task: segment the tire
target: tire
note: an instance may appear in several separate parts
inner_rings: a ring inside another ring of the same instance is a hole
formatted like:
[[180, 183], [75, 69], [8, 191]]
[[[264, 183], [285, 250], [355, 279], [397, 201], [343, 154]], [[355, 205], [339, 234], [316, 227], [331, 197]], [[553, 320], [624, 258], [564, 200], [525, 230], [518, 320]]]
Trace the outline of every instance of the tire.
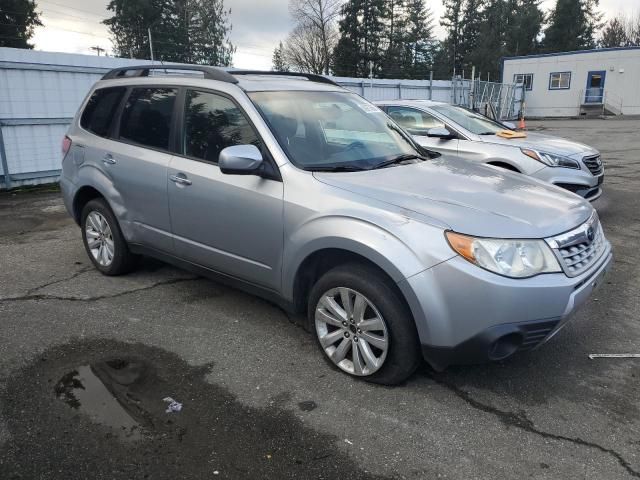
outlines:
[[[121, 275], [129, 272], [136, 266], [137, 258], [129, 249], [115, 216], [104, 199], [98, 197], [88, 202], [81, 211], [81, 227], [84, 246], [87, 253], [94, 266], [102, 273], [109, 276]], [[102, 252], [106, 252], [104, 257]]]
[[[418, 334], [410, 311], [399, 295], [392, 282], [377, 269], [363, 264], [353, 263], [337, 267], [327, 272], [314, 285], [309, 295], [308, 317], [318, 344], [325, 358], [331, 366], [351, 375], [373, 383], [393, 385], [403, 382], [412, 375], [421, 362]], [[345, 294], [349, 305], [348, 309], [343, 309]], [[364, 306], [358, 295], [364, 298]], [[335, 304], [343, 310], [335, 309]], [[346, 310], [351, 310], [351, 318]], [[345, 341], [351, 341], [349, 346]]]

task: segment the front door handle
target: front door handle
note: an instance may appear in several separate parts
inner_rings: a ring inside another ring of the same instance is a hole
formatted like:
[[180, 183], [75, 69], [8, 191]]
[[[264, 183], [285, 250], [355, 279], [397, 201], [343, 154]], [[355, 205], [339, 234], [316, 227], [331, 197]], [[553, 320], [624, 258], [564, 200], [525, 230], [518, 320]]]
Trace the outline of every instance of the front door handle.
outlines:
[[116, 161], [111, 154], [108, 153], [103, 157], [102, 162], [105, 164], [109, 164], [111, 165], [116, 164]]
[[171, 175], [170, 174], [169, 179], [175, 183], [181, 185], [188, 186], [192, 185], [192, 182], [183, 174], [179, 174], [177, 175]]

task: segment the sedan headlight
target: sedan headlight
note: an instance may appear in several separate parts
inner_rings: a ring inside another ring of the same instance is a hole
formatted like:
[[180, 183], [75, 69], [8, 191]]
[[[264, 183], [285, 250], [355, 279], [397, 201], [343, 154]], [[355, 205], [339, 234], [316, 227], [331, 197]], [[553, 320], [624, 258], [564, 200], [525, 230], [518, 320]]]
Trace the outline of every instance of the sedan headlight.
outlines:
[[477, 238], [449, 231], [445, 234], [452, 249], [469, 261], [482, 268], [506, 277], [517, 278], [527, 278], [543, 273], [562, 272], [559, 263], [548, 245], [542, 240], [499, 239]]
[[560, 167], [580, 169], [580, 165], [577, 161], [567, 157], [546, 152], [522, 148], [521, 152], [525, 155], [549, 166], [554, 167]]

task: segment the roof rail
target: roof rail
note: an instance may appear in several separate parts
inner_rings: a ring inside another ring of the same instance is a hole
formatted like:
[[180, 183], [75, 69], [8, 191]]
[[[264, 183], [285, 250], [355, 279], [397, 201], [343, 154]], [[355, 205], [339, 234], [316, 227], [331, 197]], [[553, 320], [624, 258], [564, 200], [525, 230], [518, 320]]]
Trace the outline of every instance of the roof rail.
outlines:
[[254, 75], [277, 76], [300, 77], [308, 79], [309, 81], [328, 84], [336, 86], [341, 86], [337, 84], [337, 83], [330, 79], [321, 75], [315, 74], [295, 72], [273, 71], [245, 70], [232, 70], [228, 72], [232, 75]]
[[[150, 70], [170, 70], [193, 71], [202, 72], [205, 79], [216, 80], [229, 83], [238, 83], [238, 80], [226, 71], [215, 67], [202, 65], [186, 65], [166, 64], [164, 65], [142, 65], [122, 67], [113, 69], [106, 73], [102, 78], [104, 80], [125, 77], [140, 77], [149, 76]], [[128, 76], [127, 72], [134, 72]]]

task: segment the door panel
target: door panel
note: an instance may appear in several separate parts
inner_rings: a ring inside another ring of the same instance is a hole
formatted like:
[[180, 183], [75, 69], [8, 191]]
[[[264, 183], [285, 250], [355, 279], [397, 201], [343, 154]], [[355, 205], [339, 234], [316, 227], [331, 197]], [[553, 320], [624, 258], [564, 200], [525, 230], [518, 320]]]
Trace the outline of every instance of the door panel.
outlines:
[[230, 175], [222, 173], [217, 164], [220, 152], [231, 145], [252, 144], [261, 149], [266, 162], [270, 160], [267, 152], [244, 112], [229, 98], [213, 92], [189, 90], [185, 96], [184, 117], [180, 141], [184, 156], [174, 156], [170, 161], [168, 185], [171, 221], [176, 253], [181, 258], [272, 289], [279, 289], [281, 278], [281, 261], [283, 245], [283, 182], [252, 175]]
[[280, 285], [280, 270], [283, 242], [283, 182], [264, 179], [257, 176], [228, 175], [221, 173], [217, 165], [176, 156], [172, 158], [169, 168], [169, 175], [185, 178], [190, 184], [184, 184], [169, 180], [169, 196], [171, 220], [176, 253], [181, 258], [276, 290]]

